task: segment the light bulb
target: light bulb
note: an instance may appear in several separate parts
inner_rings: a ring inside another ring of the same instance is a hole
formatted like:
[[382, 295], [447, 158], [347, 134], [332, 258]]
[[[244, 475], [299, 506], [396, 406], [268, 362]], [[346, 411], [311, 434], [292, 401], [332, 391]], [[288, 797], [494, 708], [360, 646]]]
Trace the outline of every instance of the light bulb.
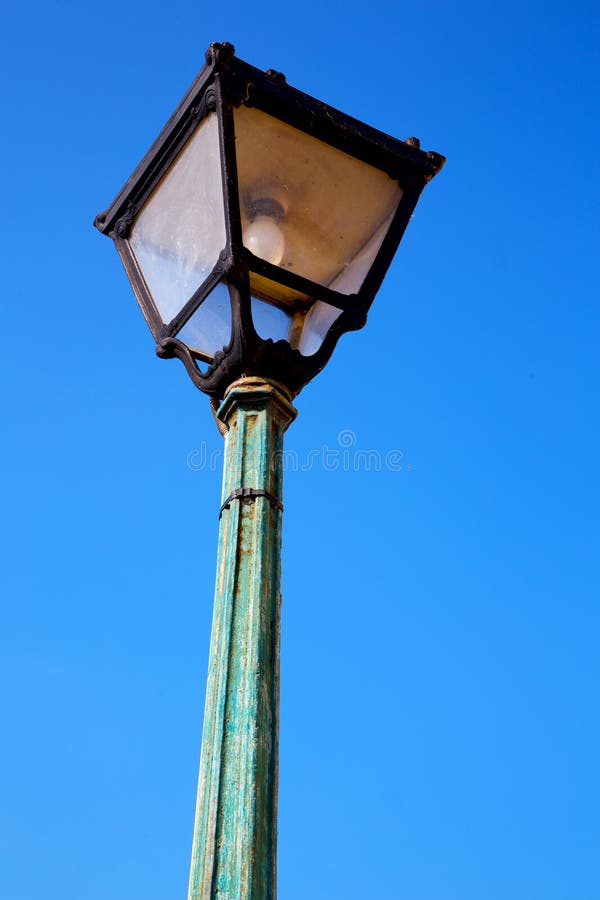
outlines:
[[252, 222], [248, 224], [244, 231], [243, 240], [246, 247], [255, 255], [274, 265], [279, 265], [283, 259], [285, 244], [283, 233], [272, 217], [265, 215], [257, 215]]

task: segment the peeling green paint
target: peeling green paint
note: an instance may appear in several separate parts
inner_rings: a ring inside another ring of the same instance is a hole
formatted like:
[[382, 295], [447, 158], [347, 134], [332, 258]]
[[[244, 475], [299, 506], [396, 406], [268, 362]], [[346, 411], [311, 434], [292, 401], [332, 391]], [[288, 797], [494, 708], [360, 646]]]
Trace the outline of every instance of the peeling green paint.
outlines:
[[[220, 523], [216, 585], [198, 793], [188, 900], [273, 900], [276, 896], [276, 846], [277, 818], [281, 511], [264, 495], [247, 502], [237, 498], [223, 511]], [[261, 379], [245, 378], [231, 386], [217, 414], [226, 427], [222, 502], [238, 488], [261, 489], [281, 501], [283, 433], [297, 414], [283, 388]]]

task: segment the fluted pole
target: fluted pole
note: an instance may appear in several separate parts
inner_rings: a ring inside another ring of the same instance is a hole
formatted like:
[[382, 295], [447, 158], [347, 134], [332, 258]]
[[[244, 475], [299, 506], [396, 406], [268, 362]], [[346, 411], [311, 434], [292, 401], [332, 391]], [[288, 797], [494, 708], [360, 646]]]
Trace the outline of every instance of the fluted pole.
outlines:
[[283, 387], [257, 378], [245, 378], [231, 385], [217, 415], [226, 428], [222, 503], [217, 564], [217, 572], [198, 793], [188, 900], [273, 900], [276, 896], [276, 853], [278, 761], [280, 566], [282, 510], [282, 462], [283, 434], [297, 413]]

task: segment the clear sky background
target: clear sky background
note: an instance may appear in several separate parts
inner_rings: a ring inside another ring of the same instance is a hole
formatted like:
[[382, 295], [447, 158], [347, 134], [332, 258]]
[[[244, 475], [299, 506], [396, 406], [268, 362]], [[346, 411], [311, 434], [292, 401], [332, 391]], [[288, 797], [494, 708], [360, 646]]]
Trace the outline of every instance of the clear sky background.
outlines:
[[[596, 900], [600, 897], [598, 735], [598, 459], [598, 300], [598, 7], [596, 2], [407, 2], [199, 3], [131, 0], [124, 3], [14, 2], [3, 16], [1, 41], [3, 314], [2, 571], [0, 802], [0, 897], [13, 900], [179, 900], [187, 885], [212, 604], [221, 464], [201, 466], [201, 455], [222, 447], [206, 399], [193, 387], [179, 361], [159, 361], [112, 244], [91, 227], [142, 156], [197, 73], [211, 40], [231, 40], [244, 60], [285, 72], [290, 83], [400, 138], [415, 134], [449, 161], [427, 190], [362, 332], [343, 337], [327, 369], [297, 398], [299, 416], [286, 441], [301, 462], [318, 450], [310, 469], [286, 472], [284, 522], [279, 897], [284, 900]], [[374, 450], [384, 462], [380, 471], [346, 471], [340, 433], [351, 432], [352, 450]], [[323, 447], [337, 451], [338, 469], [324, 463]]]

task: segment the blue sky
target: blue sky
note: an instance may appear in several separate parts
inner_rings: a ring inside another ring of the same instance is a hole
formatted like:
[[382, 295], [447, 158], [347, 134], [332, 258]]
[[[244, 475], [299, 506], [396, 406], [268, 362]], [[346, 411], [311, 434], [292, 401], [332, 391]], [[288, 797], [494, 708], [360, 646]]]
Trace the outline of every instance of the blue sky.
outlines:
[[244, 60], [285, 72], [290, 83], [398, 137], [414, 135], [449, 158], [445, 169], [426, 191], [363, 331], [344, 337], [327, 369], [300, 396], [286, 445], [301, 460], [324, 447], [340, 451], [341, 432], [351, 431], [355, 449], [395, 454], [400, 466], [355, 472], [322, 464], [286, 473], [284, 526], [279, 894], [281, 900], [598, 900], [598, 864], [598, 420], [598, 11], [592, 2], [393, 3], [210, 5], [132, 1], [121, 6], [67, 2], [15, 4], [3, 16], [2, 42], [4, 315], [3, 576], [0, 894], [8, 900], [170, 900], [186, 895], [212, 600], [221, 472], [194, 465], [200, 451], [219, 453], [220, 442], [205, 398], [192, 387], [180, 363], [159, 361], [113, 248], [90, 224], [129, 175], [198, 71], [211, 40], [231, 40]]

